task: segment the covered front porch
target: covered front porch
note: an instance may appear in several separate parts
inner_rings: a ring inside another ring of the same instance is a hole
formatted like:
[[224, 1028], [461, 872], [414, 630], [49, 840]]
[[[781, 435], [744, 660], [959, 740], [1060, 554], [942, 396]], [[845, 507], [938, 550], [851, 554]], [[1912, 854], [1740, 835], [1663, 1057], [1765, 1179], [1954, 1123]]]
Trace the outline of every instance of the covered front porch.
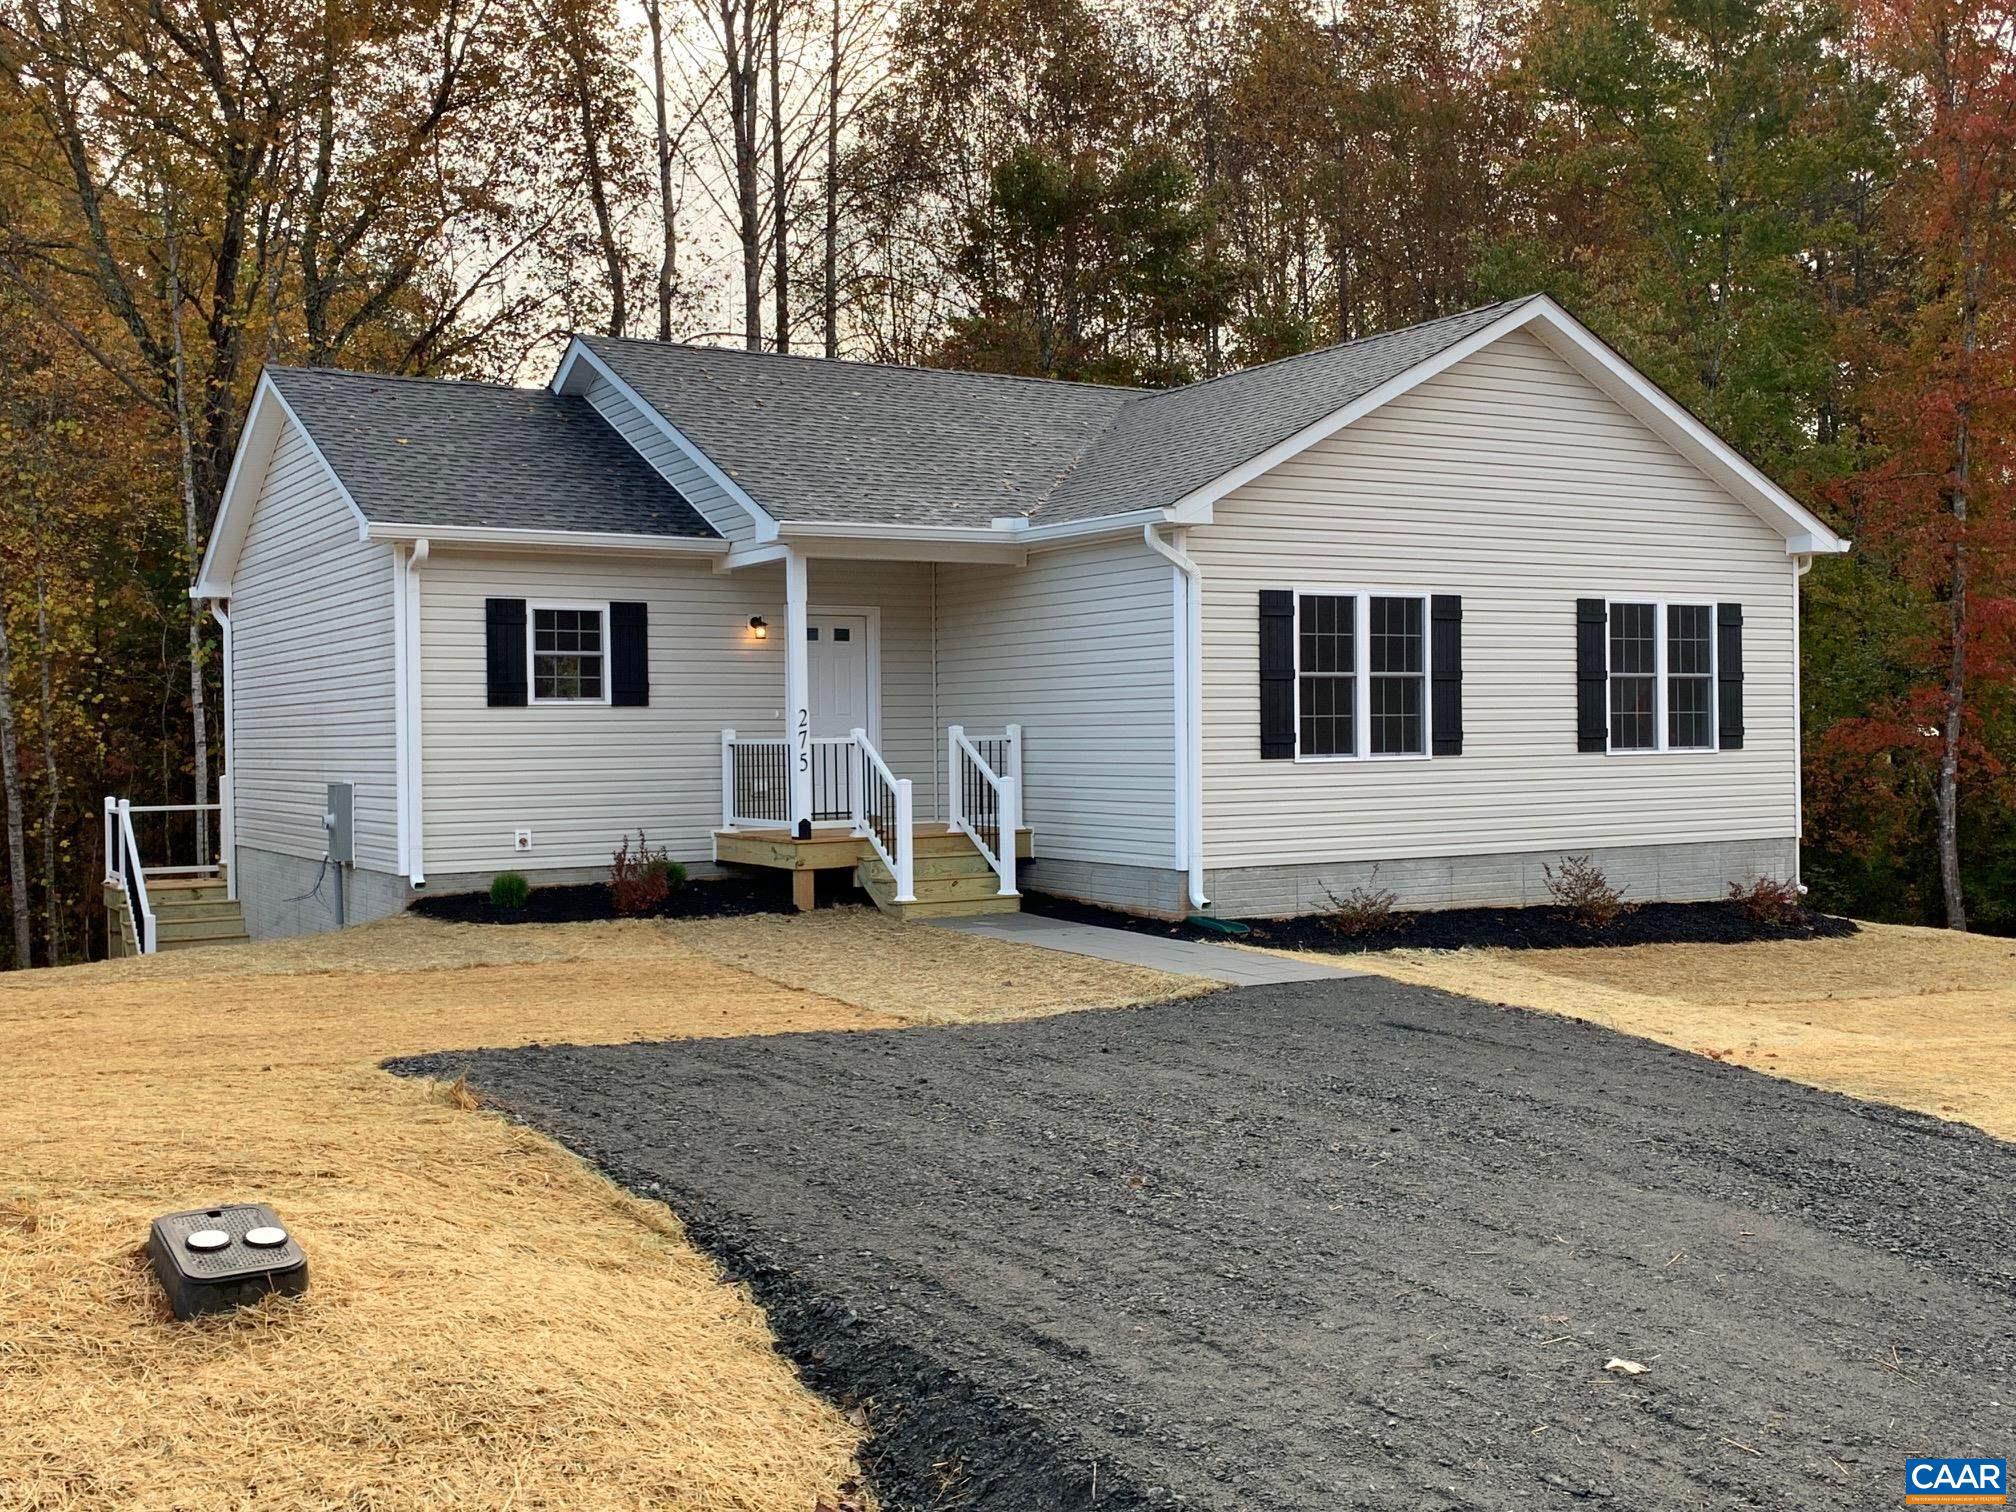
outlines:
[[[1022, 726], [1004, 719], [983, 728], [941, 721], [941, 691], [960, 684], [982, 628], [946, 613], [939, 570], [949, 565], [995, 564], [970, 546], [946, 559], [943, 544], [884, 556], [891, 543], [842, 547], [823, 541], [816, 551], [785, 546], [743, 554], [751, 581], [782, 579], [780, 612], [749, 617], [755, 642], [781, 642], [782, 719], [720, 729], [720, 821], [712, 840], [716, 863], [789, 871], [796, 905], [811, 907], [817, 873], [848, 870], [883, 910], [910, 916], [1008, 911], [1018, 908], [1017, 861], [1033, 854], [1023, 806]], [[987, 709], [985, 692], [960, 697], [960, 709]]]

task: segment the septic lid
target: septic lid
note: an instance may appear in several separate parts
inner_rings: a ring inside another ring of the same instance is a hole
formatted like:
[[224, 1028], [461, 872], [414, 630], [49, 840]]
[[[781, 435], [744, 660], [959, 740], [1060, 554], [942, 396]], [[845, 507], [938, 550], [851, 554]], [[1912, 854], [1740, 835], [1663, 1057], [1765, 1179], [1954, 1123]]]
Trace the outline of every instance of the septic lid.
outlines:
[[260, 1248], [270, 1248], [282, 1246], [287, 1242], [288, 1236], [284, 1229], [276, 1226], [262, 1226], [251, 1229], [243, 1236], [246, 1244]]
[[225, 1231], [218, 1229], [202, 1229], [190, 1233], [185, 1240], [186, 1245], [190, 1250], [198, 1252], [214, 1252], [228, 1247], [232, 1237]]

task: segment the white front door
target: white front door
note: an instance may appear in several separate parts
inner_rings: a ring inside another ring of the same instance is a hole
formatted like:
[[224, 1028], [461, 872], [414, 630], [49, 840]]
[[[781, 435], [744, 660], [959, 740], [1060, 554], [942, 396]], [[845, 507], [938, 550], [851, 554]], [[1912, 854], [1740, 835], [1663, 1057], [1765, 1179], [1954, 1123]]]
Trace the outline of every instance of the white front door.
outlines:
[[874, 737], [867, 619], [864, 615], [822, 614], [815, 611], [808, 616], [808, 657], [811, 711], [812, 737], [845, 737], [855, 728], [867, 729]]
[[867, 616], [813, 612], [808, 615], [808, 662], [812, 747], [813, 819], [819, 823], [841, 823], [850, 817], [858, 766], [851, 747], [820, 744], [825, 738], [843, 738], [859, 727], [876, 737]]

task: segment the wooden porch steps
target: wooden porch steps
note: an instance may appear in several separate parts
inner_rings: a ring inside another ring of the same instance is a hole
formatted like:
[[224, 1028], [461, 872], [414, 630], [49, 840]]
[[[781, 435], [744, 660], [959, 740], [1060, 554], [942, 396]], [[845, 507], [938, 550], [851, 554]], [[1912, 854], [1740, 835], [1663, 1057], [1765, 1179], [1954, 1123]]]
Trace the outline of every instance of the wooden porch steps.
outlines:
[[946, 834], [941, 830], [929, 839], [919, 833], [912, 871], [915, 901], [898, 904], [894, 877], [878, 855], [869, 852], [856, 868], [857, 879], [881, 911], [907, 919], [1019, 912], [1020, 897], [999, 895], [999, 879], [974, 844], [964, 834]]
[[[1019, 912], [1020, 897], [1000, 895], [998, 878], [972, 841], [961, 832], [948, 832], [942, 823], [924, 823], [913, 830], [913, 902], [897, 904], [894, 878], [869, 842], [841, 829], [817, 829], [809, 840], [797, 840], [784, 830], [722, 830], [715, 833], [715, 855], [718, 862], [787, 870], [794, 874], [794, 896], [800, 908], [811, 907], [813, 872], [848, 868], [882, 912], [909, 919]], [[1017, 858], [1026, 859], [1033, 853], [1032, 831], [1025, 827], [1017, 834]]]
[[[229, 900], [227, 886], [220, 880], [188, 881], [156, 878], [149, 883], [149, 901], [155, 915], [157, 950], [165, 951], [250, 942], [240, 903]], [[130, 928], [122, 932], [130, 945]]]

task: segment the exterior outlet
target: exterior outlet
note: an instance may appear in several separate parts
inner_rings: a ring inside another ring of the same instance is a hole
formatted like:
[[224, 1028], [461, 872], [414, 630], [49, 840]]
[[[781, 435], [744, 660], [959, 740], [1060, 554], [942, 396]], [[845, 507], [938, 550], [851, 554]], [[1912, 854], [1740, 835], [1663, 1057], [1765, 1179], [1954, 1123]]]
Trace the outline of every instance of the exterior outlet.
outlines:
[[532, 847], [532, 832], [528, 829], [521, 829], [514, 830], [514, 850], [520, 852], [529, 852]]

